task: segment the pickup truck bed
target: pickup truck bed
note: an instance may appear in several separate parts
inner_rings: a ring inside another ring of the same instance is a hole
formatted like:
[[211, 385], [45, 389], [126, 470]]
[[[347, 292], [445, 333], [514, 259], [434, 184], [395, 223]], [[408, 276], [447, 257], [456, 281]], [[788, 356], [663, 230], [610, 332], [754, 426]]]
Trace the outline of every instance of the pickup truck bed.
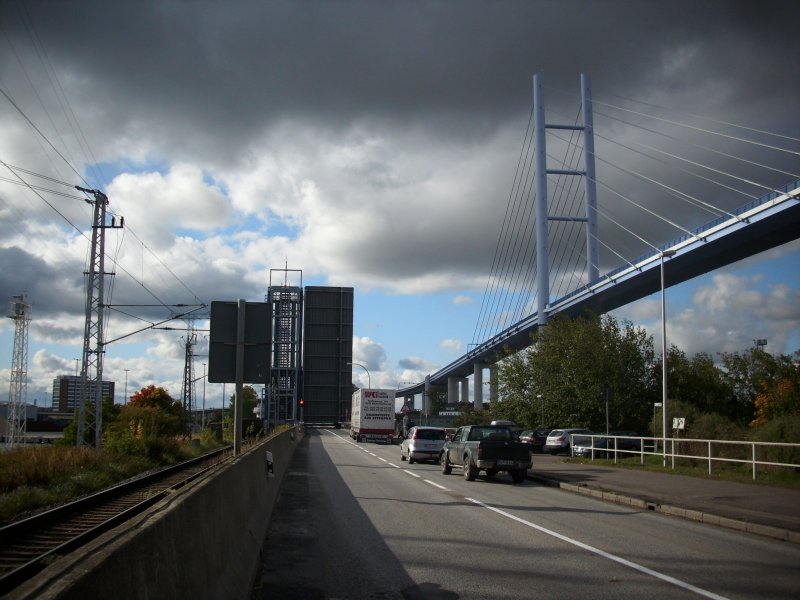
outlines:
[[446, 443], [440, 456], [441, 469], [444, 474], [450, 474], [453, 467], [462, 467], [465, 480], [473, 481], [481, 471], [485, 471], [487, 477], [491, 478], [501, 471], [508, 471], [516, 484], [524, 481], [527, 471], [531, 466], [530, 452], [527, 444], [517, 441], [510, 429], [504, 426], [471, 425], [462, 427], [457, 430], [452, 440]]

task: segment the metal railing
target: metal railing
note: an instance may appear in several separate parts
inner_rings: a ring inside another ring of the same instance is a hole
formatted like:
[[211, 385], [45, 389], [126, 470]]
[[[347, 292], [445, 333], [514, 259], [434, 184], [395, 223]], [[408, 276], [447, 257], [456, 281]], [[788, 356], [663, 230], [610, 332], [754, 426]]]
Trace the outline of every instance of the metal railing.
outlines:
[[[570, 450], [572, 457], [585, 456], [592, 458], [613, 458], [615, 464], [621, 458], [639, 456], [640, 464], [644, 464], [646, 456], [654, 456], [663, 457], [665, 466], [668, 459], [673, 470], [677, 459], [685, 459], [707, 463], [707, 473], [712, 474], [714, 463], [750, 465], [752, 472], [752, 477], [755, 482], [759, 471], [768, 468], [800, 469], [800, 443], [780, 443], [682, 438], [658, 438], [641, 436], [585, 435], [571, 435]], [[594, 440], [607, 440], [609, 442], [602, 445]], [[589, 443], [583, 443], [587, 437]], [[577, 442], [572, 438], [578, 438]]]

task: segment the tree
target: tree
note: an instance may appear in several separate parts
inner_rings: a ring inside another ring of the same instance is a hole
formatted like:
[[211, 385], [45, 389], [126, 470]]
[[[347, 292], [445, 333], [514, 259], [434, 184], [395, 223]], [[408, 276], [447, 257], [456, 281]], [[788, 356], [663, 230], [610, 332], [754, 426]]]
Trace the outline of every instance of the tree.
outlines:
[[132, 396], [129, 402], [120, 408], [116, 419], [109, 424], [104, 436], [105, 445], [109, 450], [127, 454], [140, 454], [155, 459], [161, 459], [166, 449], [172, 449], [172, 439], [184, 432], [185, 424], [184, 412], [180, 401], [174, 400], [167, 391], [162, 388], [151, 385], [143, 388]]
[[757, 346], [742, 353], [722, 353], [723, 377], [733, 391], [729, 417], [742, 424], [750, 423], [756, 416], [756, 399], [759, 395], [775, 388], [780, 381], [795, 378], [800, 370], [798, 363], [800, 352], [795, 352], [794, 357], [787, 355], [773, 356]]
[[524, 427], [545, 426], [588, 427], [598, 431], [606, 429], [605, 404], [601, 399], [607, 389], [609, 397], [610, 428], [644, 430], [651, 419], [652, 403], [656, 395], [656, 386], [653, 377], [654, 352], [652, 339], [642, 328], [636, 328], [628, 321], [619, 322], [611, 316], [587, 315], [575, 318], [557, 316], [533, 334], [531, 347], [514, 354], [508, 354], [498, 363], [501, 402], [491, 409], [496, 416], [513, 420]]
[[787, 416], [800, 416], [800, 373], [796, 372], [778, 381], [756, 396], [755, 405], [755, 416], [750, 426], [755, 427], [763, 425], [776, 418]]
[[430, 385], [428, 391], [428, 399], [430, 403], [429, 410], [429, 415], [438, 415], [447, 405], [447, 390], [446, 386], [438, 386]]
[[[118, 416], [121, 407], [114, 404], [112, 397], [108, 396], [103, 398], [101, 408], [102, 421], [101, 426], [101, 435]], [[76, 409], [72, 420], [64, 429], [62, 438], [57, 443], [61, 445], [75, 446], [77, 442], [77, 433], [79, 413]], [[88, 443], [94, 445], [94, 432], [92, 428], [88, 432]], [[89, 414], [88, 401], [86, 414]]]
[[[260, 401], [260, 398], [256, 391], [252, 386], [247, 385], [243, 387], [243, 409], [242, 414], [244, 419], [253, 418], [254, 414], [253, 410]], [[233, 393], [230, 398], [229, 408], [227, 410], [229, 416], [233, 419], [234, 413], [236, 396]]]
[[[695, 406], [701, 413], [717, 413], [731, 418], [733, 412], [734, 400], [733, 391], [729, 383], [725, 380], [723, 372], [715, 364], [712, 357], [705, 353], [699, 353], [689, 359], [684, 352], [673, 346], [668, 350], [668, 398], [682, 401]], [[661, 360], [656, 365], [657, 372], [661, 374]]]
[[131, 396], [130, 400], [126, 406], [137, 407], [149, 407], [165, 411], [167, 413], [182, 417], [183, 409], [180, 401], [174, 400], [164, 388], [151, 385], [143, 388]]

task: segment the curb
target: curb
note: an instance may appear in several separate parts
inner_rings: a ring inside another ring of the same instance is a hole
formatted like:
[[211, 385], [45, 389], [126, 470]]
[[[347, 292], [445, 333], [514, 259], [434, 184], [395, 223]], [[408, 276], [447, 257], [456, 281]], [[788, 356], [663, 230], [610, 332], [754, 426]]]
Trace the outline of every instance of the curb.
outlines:
[[558, 487], [564, 490], [608, 502], [630, 506], [688, 520], [709, 524], [796, 544], [800, 544], [800, 533], [780, 528], [748, 522], [676, 506], [655, 503], [613, 492], [563, 482], [557, 479], [529, 474], [527, 478], [550, 487]]

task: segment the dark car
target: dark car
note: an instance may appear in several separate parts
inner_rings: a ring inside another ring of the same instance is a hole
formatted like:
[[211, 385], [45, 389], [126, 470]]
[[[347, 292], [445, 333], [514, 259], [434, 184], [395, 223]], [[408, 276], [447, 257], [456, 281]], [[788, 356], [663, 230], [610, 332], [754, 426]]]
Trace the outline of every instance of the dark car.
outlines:
[[[609, 436], [618, 436], [616, 439], [616, 448], [620, 450], [640, 452], [641, 450], [642, 441], [640, 437], [640, 434], [634, 431], [622, 430], [613, 430], [609, 432]], [[609, 448], [614, 449], [613, 439], [611, 439]]]
[[[625, 437], [587, 437], [581, 436], [574, 438], [572, 453], [575, 456], [601, 458], [610, 458], [614, 456], [616, 450], [617, 458], [623, 458], [641, 450], [641, 439], [629, 439]], [[626, 431], [610, 432], [611, 436], [628, 436], [632, 438], [638, 435], [634, 432]]]
[[544, 446], [551, 429], [547, 428], [543, 429], [539, 429], [525, 430], [521, 432], [519, 437], [520, 441], [527, 443], [530, 448], [531, 452], [544, 452]]

